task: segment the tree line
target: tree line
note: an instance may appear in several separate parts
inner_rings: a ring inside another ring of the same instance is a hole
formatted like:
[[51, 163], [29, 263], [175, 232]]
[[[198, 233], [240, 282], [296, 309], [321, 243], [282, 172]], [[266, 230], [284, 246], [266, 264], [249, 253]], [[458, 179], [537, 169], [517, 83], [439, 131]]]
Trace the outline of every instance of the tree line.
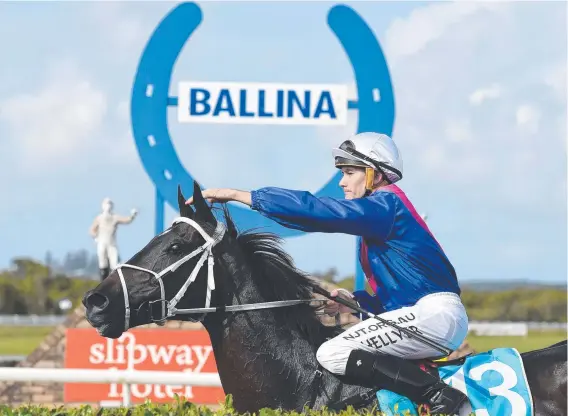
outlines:
[[[97, 274], [93, 273], [93, 279], [86, 279], [85, 276], [74, 277], [60, 271], [56, 271], [44, 264], [30, 259], [18, 258], [13, 260], [11, 268], [0, 272], [0, 314], [65, 314], [69, 311], [59, 309], [59, 301], [66, 299], [70, 300], [74, 307], [79, 306], [85, 292], [95, 287], [99, 282]], [[481, 320], [567, 322], [567, 302], [566, 289], [542, 286], [529, 288], [517, 287], [500, 291], [477, 290], [471, 287], [464, 287], [461, 296], [470, 320]], [[312, 273], [313, 277], [322, 279], [349, 290], [354, 290], [354, 276], [340, 277], [334, 268], [322, 273]], [[367, 284], [367, 289], [371, 294], [370, 289]]]
[[88, 280], [84, 278], [78, 278], [70, 277], [62, 273], [55, 272], [45, 265], [29, 259], [18, 259], [13, 259], [11, 269], [0, 272], [0, 314], [20, 314], [24, 315], [33, 314], [65, 314], [69, 311], [59, 309], [59, 301], [66, 299], [70, 300], [74, 307], [78, 306], [84, 293], [98, 284], [98, 280]]

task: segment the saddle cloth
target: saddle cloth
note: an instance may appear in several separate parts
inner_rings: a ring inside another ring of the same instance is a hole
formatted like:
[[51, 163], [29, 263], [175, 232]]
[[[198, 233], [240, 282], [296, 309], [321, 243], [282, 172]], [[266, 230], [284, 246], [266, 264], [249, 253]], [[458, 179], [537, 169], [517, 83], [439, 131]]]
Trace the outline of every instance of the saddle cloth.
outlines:
[[[444, 382], [466, 394], [471, 404], [471, 411], [467, 410], [459, 416], [469, 415], [476, 416], [534, 416], [532, 397], [524, 369], [522, 359], [517, 350], [513, 348], [498, 348], [486, 352], [467, 357], [463, 363], [456, 364], [439, 362], [437, 364], [440, 377]], [[385, 416], [418, 416], [417, 405], [401, 395], [381, 389], [377, 394], [378, 405]]]

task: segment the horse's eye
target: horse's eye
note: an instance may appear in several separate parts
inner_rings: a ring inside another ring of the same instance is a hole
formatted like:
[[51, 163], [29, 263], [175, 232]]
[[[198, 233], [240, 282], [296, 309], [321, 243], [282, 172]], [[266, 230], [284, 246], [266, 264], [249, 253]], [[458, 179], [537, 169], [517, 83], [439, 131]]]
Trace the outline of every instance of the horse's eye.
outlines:
[[176, 243], [172, 245], [171, 245], [169, 249], [169, 251], [173, 252], [174, 253], [179, 253], [181, 250], [181, 245]]

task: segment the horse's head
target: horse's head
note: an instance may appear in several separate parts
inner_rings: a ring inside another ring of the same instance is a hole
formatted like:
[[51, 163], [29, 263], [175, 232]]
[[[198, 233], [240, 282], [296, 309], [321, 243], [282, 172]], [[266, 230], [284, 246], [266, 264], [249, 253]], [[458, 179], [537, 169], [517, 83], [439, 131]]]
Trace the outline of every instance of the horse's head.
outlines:
[[[86, 308], [86, 318], [104, 337], [117, 338], [128, 329], [153, 322], [163, 324], [166, 319], [175, 315], [175, 309], [188, 309], [209, 307], [215, 304], [215, 284], [213, 272], [213, 248], [223, 239], [225, 232], [225, 225], [217, 221], [203, 197], [199, 185], [195, 182], [193, 195], [195, 209], [185, 204], [185, 198], [178, 188], [178, 199], [180, 215], [169, 229], [154, 238], [141, 250], [125, 263], [121, 265], [94, 289], [84, 294], [83, 303]], [[204, 315], [184, 315], [176, 319], [201, 320]]]

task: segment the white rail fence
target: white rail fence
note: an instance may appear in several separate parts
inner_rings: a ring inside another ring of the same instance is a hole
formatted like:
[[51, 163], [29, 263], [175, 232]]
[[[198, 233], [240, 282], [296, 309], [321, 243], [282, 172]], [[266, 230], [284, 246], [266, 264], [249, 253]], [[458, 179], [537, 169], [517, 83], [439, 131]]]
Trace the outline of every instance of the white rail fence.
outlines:
[[165, 371], [118, 370], [73, 369], [54, 368], [0, 368], [0, 381], [23, 382], [79, 383], [97, 383], [106, 384], [114, 383], [123, 385], [122, 405], [126, 407], [131, 406], [131, 395], [130, 384], [137, 384], [185, 385], [211, 387], [222, 387], [218, 373], [196, 373]]
[[475, 334], [479, 336], [528, 336], [529, 328], [528, 324], [525, 322], [484, 322], [469, 322], [469, 334]]
[[54, 326], [58, 325], [63, 324], [67, 317], [66, 315], [0, 315], [0, 326], [25, 326], [29, 327], [42, 326]]

